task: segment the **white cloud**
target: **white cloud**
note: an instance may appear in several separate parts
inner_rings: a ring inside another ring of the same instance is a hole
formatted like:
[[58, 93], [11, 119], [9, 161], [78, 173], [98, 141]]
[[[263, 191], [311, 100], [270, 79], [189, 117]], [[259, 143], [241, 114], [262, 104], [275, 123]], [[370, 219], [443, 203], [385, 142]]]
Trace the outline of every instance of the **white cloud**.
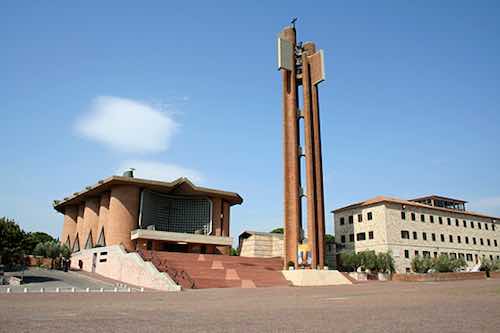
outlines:
[[142, 178], [163, 181], [172, 181], [180, 177], [186, 177], [197, 185], [203, 182], [203, 177], [200, 172], [192, 169], [186, 168], [173, 164], [168, 164], [154, 161], [136, 160], [127, 160], [120, 164], [120, 166], [117, 171], [117, 175], [121, 175], [126, 170], [130, 168], [135, 168], [134, 176], [138, 178]]
[[169, 146], [172, 135], [176, 132], [178, 125], [171, 117], [153, 106], [146, 103], [118, 97], [108, 96], [99, 96], [93, 100], [90, 108], [87, 113], [78, 120], [76, 126], [77, 132], [86, 137], [109, 146], [113, 149], [126, 152], [139, 152], [143, 153], [152, 152], [160, 152], [166, 150]]

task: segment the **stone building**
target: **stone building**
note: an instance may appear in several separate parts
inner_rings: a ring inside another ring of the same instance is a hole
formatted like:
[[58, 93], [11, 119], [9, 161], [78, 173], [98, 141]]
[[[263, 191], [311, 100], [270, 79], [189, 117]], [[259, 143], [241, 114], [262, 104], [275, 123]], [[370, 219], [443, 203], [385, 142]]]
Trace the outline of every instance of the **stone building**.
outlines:
[[354, 251], [373, 250], [377, 252], [391, 251], [395, 259], [397, 272], [403, 273], [411, 271], [411, 259], [416, 256], [428, 256], [435, 257], [442, 254], [465, 259], [469, 269], [478, 269], [482, 258], [495, 259], [500, 259], [500, 231], [498, 225], [500, 218], [486, 215], [466, 210], [466, 201], [454, 199], [434, 195], [411, 200], [405, 200], [380, 196], [334, 210], [334, 226], [336, 239], [339, 249], [339, 254], [343, 251]]
[[242, 203], [242, 198], [236, 193], [200, 187], [196, 186], [184, 177], [171, 182], [166, 182], [134, 178], [132, 173], [128, 172], [122, 176], [112, 176], [59, 201], [54, 201], [54, 208], [65, 216], [60, 240], [75, 252], [96, 247], [122, 245], [128, 251], [143, 249], [147, 250], [217, 254], [229, 254], [232, 242], [230, 235], [230, 206]]

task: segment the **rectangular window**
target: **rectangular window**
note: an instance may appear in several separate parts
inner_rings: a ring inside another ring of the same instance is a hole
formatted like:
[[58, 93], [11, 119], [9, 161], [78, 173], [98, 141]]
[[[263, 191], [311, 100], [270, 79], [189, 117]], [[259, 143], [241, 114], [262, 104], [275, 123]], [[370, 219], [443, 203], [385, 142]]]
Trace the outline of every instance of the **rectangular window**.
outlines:
[[487, 245], [490, 246], [491, 246], [490, 239], [487, 239]]
[[414, 221], [416, 220], [416, 216], [414, 212], [412, 212], [411, 215], [411, 220]]
[[406, 213], [403, 211], [401, 211], [401, 219], [404, 220], [406, 219]]
[[459, 219], [456, 219], [455, 222], [456, 227], [459, 227]]
[[457, 236], [457, 242], [460, 243], [461, 243], [461, 236]]
[[437, 259], [438, 253], [438, 252], [434, 252], [433, 254], [435, 259], [436, 257]]
[[485, 229], [488, 230], [488, 223], [485, 223]]
[[422, 236], [424, 241], [428, 240], [427, 239], [427, 235], [424, 231], [422, 234]]
[[483, 246], [484, 244], [483, 240], [484, 239], [480, 238], [480, 245]]
[[431, 255], [429, 251], [423, 251], [423, 257], [429, 257], [429, 259]]
[[479, 222], [477, 223], [478, 229], [481, 229], [481, 223]]
[[472, 262], [473, 258], [472, 254], [468, 253], [470, 254], [466, 254], [466, 260], [470, 262]]
[[451, 225], [451, 218], [447, 218], [447, 223], [450, 227]]
[[358, 214], [358, 222], [362, 222], [363, 218], [362, 219], [363, 215], [362, 214]]
[[473, 228], [474, 228], [474, 222], [472, 221], [470, 221], [470, 227]]
[[345, 223], [345, 219], [346, 218], [342, 217], [340, 219], [340, 225], [344, 225]]
[[459, 253], [458, 255], [460, 259], [465, 259], [465, 255], [463, 253]]
[[441, 242], [444, 242], [445, 240], [445, 238], [444, 234], [441, 234], [441, 236], [440, 234]]
[[409, 250], [404, 250], [404, 256], [405, 258], [409, 258]]
[[353, 217], [351, 214], [348, 218], [348, 222], [349, 224], [353, 224]]
[[367, 215], [367, 220], [372, 220], [373, 216], [372, 217], [372, 212], [368, 212]]
[[349, 242], [354, 242], [354, 234], [349, 234]]
[[403, 239], [407, 239], [411, 238], [409, 236], [409, 231], [403, 230], [401, 232], [401, 238]]
[[495, 238], [494, 242], [494, 246], [497, 247], [498, 245], [497, 246], [497, 241]]
[[468, 236], [465, 236], [465, 243], [468, 244], [469, 244], [469, 240]]
[[442, 225], [443, 224], [443, 220], [441, 216], [438, 217], [439, 223], [440, 224]]
[[431, 237], [432, 235], [432, 241], [436, 241], [436, 234], [434, 233], [432, 233]]
[[415, 256], [419, 256], [419, 251], [417, 250], [414, 251], [415, 255]]
[[465, 220], [463, 220], [463, 227], [466, 228], [467, 226], [467, 221]]
[[356, 237], [357, 241], [362, 241], [366, 240], [366, 236], [365, 232], [361, 232], [363, 233], [357, 233]]
[[345, 243], [346, 241], [346, 236], [345, 235], [341, 235], [341, 243]]
[[449, 242], [452, 243], [453, 243], [453, 235], [449, 235]]
[[434, 223], [434, 217], [432, 214], [430, 217], [430, 223]]
[[374, 232], [373, 231], [369, 231], [368, 236], [370, 240], [373, 239], [374, 239]]
[[473, 240], [473, 244], [476, 245], [477, 244], [476, 239], [474, 236], [472, 239]]
[[417, 234], [418, 233], [414, 231], [413, 234], [413, 239], [416, 240], [418, 239]]
[[423, 214], [421, 214], [420, 218], [421, 222], [425, 222], [425, 215]]

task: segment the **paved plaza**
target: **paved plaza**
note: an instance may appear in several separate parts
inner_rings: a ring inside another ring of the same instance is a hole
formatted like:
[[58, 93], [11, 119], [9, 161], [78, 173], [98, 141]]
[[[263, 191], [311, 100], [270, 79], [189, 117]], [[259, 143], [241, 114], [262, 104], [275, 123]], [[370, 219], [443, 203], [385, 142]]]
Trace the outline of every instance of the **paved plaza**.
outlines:
[[94, 293], [60, 294], [0, 294], [0, 332], [34, 331], [41, 332], [119, 332], [174, 332], [178, 331], [199, 332], [383, 332], [498, 332], [500, 327], [500, 279], [431, 283], [387, 282], [372, 282], [361, 284], [326, 287], [234, 289], [215, 289], [195, 290], [178, 293], [163, 293], [157, 292], [105, 294]]

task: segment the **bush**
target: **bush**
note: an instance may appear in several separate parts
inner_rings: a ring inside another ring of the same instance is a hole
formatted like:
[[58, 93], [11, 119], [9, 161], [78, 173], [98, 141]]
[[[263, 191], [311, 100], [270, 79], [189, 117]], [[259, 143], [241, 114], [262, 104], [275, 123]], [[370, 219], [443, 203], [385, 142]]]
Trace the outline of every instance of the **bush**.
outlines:
[[484, 259], [481, 262], [480, 271], [484, 271], [490, 273], [488, 272], [500, 270], [500, 261], [496, 260]]
[[449, 256], [441, 254], [438, 257], [433, 259], [433, 269], [438, 272], [455, 272], [460, 270], [466, 267], [466, 263], [464, 259], [462, 258], [450, 258]]
[[34, 248], [33, 253], [35, 256], [46, 257], [47, 255], [47, 250], [45, 244], [46, 243], [38, 243]]

